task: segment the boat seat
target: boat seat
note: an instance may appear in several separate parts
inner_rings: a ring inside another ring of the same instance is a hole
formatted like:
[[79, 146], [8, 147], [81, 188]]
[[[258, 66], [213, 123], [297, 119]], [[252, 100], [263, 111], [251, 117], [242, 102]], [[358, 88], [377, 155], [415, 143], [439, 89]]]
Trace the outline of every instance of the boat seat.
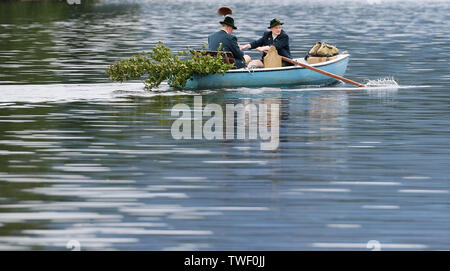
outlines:
[[191, 50], [195, 52], [200, 52], [203, 54], [209, 55], [216, 58], [217, 54], [221, 54], [222, 56], [223, 61], [227, 64], [234, 64], [235, 62], [235, 60], [232, 53], [228, 51], [224, 52], [225, 51], [216, 51], [198, 50]]

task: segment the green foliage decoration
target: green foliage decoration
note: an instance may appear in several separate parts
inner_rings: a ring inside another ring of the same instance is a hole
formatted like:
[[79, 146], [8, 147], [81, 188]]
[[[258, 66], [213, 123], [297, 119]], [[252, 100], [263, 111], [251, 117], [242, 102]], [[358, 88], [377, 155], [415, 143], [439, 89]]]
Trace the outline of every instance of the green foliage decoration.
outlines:
[[[123, 81], [138, 79], [146, 77], [144, 81], [145, 89], [150, 90], [159, 86], [163, 81], [167, 80], [169, 85], [174, 88], [179, 89], [185, 87], [187, 80], [195, 75], [222, 74], [233, 67], [233, 64], [226, 64], [222, 59], [222, 55], [218, 53], [215, 57], [202, 53], [202, 51], [188, 50], [180, 52], [176, 55], [172, 54], [171, 50], [160, 41], [149, 53], [145, 52], [135, 55], [128, 59], [121, 60], [113, 64], [106, 70], [106, 74], [114, 81], [125, 82]], [[218, 51], [222, 50], [219, 46]], [[202, 46], [204, 50], [206, 45]]]

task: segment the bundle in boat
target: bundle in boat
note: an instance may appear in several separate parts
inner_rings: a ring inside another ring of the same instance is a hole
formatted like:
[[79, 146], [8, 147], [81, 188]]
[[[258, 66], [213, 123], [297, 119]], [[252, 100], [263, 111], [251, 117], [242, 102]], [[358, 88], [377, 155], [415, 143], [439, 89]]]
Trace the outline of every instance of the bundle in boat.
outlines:
[[339, 50], [336, 46], [323, 42], [318, 42], [310, 49], [305, 58], [306, 61], [307, 59], [308, 64], [314, 64], [329, 61], [337, 58], [338, 54], [339, 54]]

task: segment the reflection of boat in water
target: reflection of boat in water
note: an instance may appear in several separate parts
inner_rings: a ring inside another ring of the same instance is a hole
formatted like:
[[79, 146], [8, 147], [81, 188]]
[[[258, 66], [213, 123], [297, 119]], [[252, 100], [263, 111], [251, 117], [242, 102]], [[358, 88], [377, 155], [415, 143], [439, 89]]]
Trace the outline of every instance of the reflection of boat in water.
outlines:
[[[269, 68], [241, 69], [235, 69], [227, 71], [224, 75], [220, 74], [214, 74], [203, 76], [195, 76], [187, 81], [185, 89], [213, 89], [226, 88], [249, 87], [274, 87], [298, 85], [328, 85], [336, 82], [338, 80], [332, 77], [298, 66], [287, 66], [289, 67]], [[349, 59], [349, 54], [341, 54], [335, 59], [325, 62], [309, 65], [320, 69], [340, 76], [344, 76]], [[304, 59], [295, 59], [296, 61], [307, 64]]]

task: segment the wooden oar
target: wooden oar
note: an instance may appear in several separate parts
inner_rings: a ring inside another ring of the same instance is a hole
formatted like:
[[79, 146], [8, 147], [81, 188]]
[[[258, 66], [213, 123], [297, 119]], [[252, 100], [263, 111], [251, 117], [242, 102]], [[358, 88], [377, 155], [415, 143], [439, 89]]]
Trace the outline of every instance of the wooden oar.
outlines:
[[282, 56], [282, 60], [290, 63], [296, 65], [313, 70], [314, 71], [318, 72], [331, 77], [341, 80], [348, 83], [353, 84], [359, 87], [364, 87], [365, 85], [354, 81], [335, 74], [324, 71], [311, 66], [306, 64], [301, 63], [286, 57]]

